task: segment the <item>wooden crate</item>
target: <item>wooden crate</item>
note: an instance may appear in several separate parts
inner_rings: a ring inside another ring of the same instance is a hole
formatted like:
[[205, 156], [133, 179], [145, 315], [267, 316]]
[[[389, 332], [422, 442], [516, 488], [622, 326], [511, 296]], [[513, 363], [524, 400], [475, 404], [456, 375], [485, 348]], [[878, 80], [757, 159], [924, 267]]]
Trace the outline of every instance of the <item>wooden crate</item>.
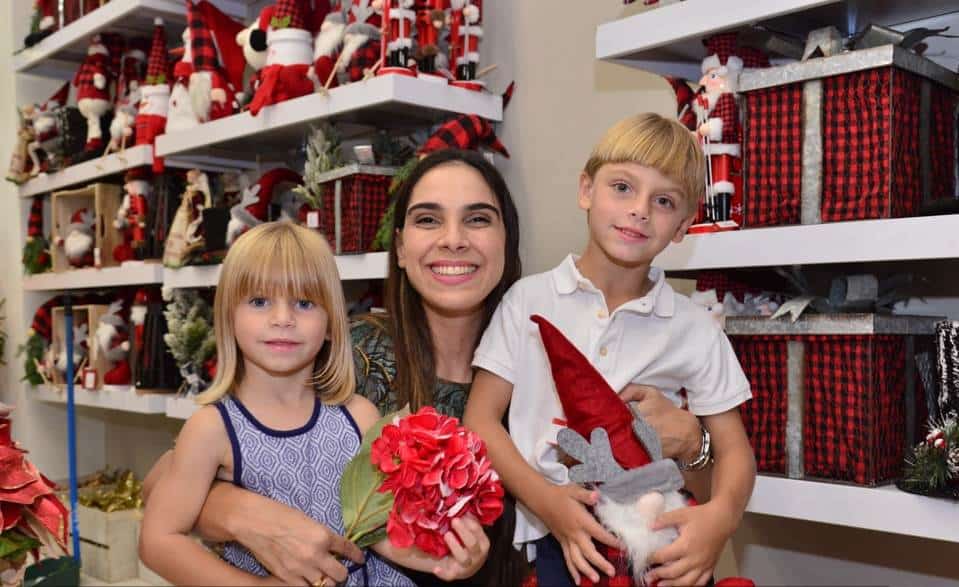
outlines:
[[[74, 327], [84, 324], [88, 325], [89, 344], [87, 366], [93, 368], [97, 374], [95, 388], [101, 388], [104, 374], [110, 369], [111, 365], [102, 355], [96, 343], [94, 335], [100, 318], [108, 311], [108, 305], [73, 305]], [[64, 307], [53, 307], [52, 312], [52, 338], [51, 343], [54, 349], [59, 351], [65, 340], [65, 326]], [[62, 387], [66, 382], [63, 376], [55, 367], [52, 372], [52, 383]], [[83, 380], [77, 384], [83, 387]]]
[[[120, 264], [113, 258], [113, 248], [122, 242], [121, 236], [113, 223], [122, 200], [122, 190], [120, 186], [102, 183], [95, 183], [79, 189], [54, 192], [51, 197], [53, 225], [52, 240], [55, 244], [60, 237], [66, 237], [69, 231], [70, 218], [78, 210], [86, 208], [95, 214], [94, 237], [94, 258], [97, 259], [100, 267], [116, 266]], [[60, 247], [52, 245], [51, 250], [53, 272], [63, 272], [73, 269]]]
[[117, 583], [139, 577], [138, 539], [142, 512], [138, 510], [129, 510], [106, 512], [78, 504], [77, 510], [80, 533], [80, 545], [82, 568], [84, 574], [108, 583]]

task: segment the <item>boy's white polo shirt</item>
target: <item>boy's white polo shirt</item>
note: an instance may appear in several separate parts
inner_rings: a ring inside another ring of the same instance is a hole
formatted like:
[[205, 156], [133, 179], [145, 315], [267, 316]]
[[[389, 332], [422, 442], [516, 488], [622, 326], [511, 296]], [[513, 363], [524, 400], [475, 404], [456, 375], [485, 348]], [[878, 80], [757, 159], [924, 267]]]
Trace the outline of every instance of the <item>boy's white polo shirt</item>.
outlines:
[[[558, 428], [552, 421], [564, 416], [537, 326], [529, 317], [539, 313], [556, 326], [591, 362], [616, 392], [633, 382], [656, 387], [679, 406], [682, 401], [679, 390], [686, 389], [689, 408], [696, 415], [717, 414], [736, 407], [751, 397], [749, 384], [725, 334], [710, 314], [670, 287], [662, 270], [653, 267], [648, 275], [655, 285], [645, 297], [629, 301], [609, 314], [603, 294], [576, 267], [577, 256], [569, 255], [555, 270], [523, 278], [509, 290], [498, 307], [474, 355], [473, 366], [492, 372], [513, 384], [508, 420], [511, 439], [529, 464], [557, 485], [568, 483], [567, 468], [558, 462], [554, 444]], [[514, 541], [516, 546], [545, 536], [549, 532], [545, 525], [519, 503]]]

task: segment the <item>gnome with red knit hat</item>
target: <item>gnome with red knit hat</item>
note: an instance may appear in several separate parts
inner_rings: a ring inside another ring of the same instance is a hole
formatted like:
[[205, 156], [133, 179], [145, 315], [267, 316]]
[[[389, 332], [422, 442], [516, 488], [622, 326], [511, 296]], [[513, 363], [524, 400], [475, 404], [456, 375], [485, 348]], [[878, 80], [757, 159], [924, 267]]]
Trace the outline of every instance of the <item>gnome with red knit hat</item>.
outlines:
[[84, 60], [73, 79], [73, 84], [77, 89], [77, 106], [87, 123], [87, 140], [83, 151], [88, 156], [101, 152], [105, 146], [101, 126], [101, 119], [110, 109], [112, 103], [110, 93], [112, 78], [109, 53], [102, 36], [98, 34], [93, 37]]
[[341, 72], [347, 72], [347, 78], [351, 81], [358, 81], [363, 78], [365, 70], [373, 66], [379, 57], [379, 44], [381, 35], [382, 19], [382, 4], [375, 4], [375, 0], [352, 0], [347, 15], [347, 25], [344, 31], [342, 50], [337, 60], [337, 70]]
[[66, 237], [58, 236], [55, 242], [57, 246], [62, 248], [65, 256], [71, 266], [79, 268], [94, 265], [94, 231], [95, 219], [93, 213], [86, 208], [80, 208], [71, 215]]
[[313, 93], [315, 84], [306, 75], [313, 62], [313, 33], [307, 28], [312, 20], [308, 18], [311, 11], [308, 0], [277, 0], [267, 35], [267, 58], [266, 65], [259, 74], [260, 83], [250, 104], [250, 113], [256, 116], [263, 107], [283, 101]]
[[[154, 22], [154, 32], [151, 44], [146, 75], [141, 93], [141, 98], [135, 122], [135, 140], [137, 145], [153, 145], [157, 136], [165, 132], [167, 121], [167, 112], [170, 99], [170, 70], [167, 58], [166, 40], [163, 19], [157, 18]], [[162, 159], [154, 157], [154, 171], [158, 173], [163, 171]]]
[[235, 94], [242, 89], [243, 73], [245, 62], [241, 49], [234, 42], [236, 36], [244, 27], [206, 0], [195, 2], [187, 0], [188, 32], [192, 70], [189, 75], [189, 95], [198, 122], [218, 119], [235, 113], [240, 109]]
[[[275, 168], [264, 173], [256, 183], [243, 190], [241, 201], [231, 208], [226, 240], [227, 244], [231, 244], [242, 234], [247, 230], [267, 221], [270, 203], [287, 188], [300, 185], [304, 182], [299, 174], [287, 168]], [[295, 219], [297, 214], [288, 210], [284, 210], [284, 216]]]
[[95, 333], [96, 340], [103, 357], [111, 363], [111, 368], [103, 376], [103, 383], [107, 385], [130, 385], [132, 377], [128, 356], [131, 348], [127, 323], [122, 314], [124, 304], [122, 300], [116, 300], [110, 304], [106, 313], [100, 317]]

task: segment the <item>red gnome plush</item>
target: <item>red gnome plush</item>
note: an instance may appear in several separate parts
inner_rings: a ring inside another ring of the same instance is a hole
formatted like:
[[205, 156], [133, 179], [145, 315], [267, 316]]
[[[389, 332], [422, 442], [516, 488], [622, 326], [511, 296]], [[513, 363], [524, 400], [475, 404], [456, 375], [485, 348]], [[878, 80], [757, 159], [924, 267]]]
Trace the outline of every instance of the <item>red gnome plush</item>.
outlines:
[[310, 10], [307, 0], [278, 0], [266, 35], [267, 43], [267, 59], [265, 67], [259, 73], [260, 82], [250, 105], [250, 113], [256, 116], [263, 107], [283, 101], [310, 94], [314, 92], [314, 84], [307, 74], [313, 62], [313, 33], [307, 28], [312, 20], [308, 18]]
[[[681, 490], [685, 482], [674, 460], [662, 458], [661, 444], [656, 432], [638, 414], [634, 414], [578, 349], [554, 326], [541, 316], [535, 315], [530, 319], [538, 325], [566, 421], [557, 436], [559, 447], [579, 463], [568, 469], [571, 482], [596, 486], [601, 497], [593, 510], [597, 520], [626, 545], [625, 552], [607, 547], [603, 554], [616, 568], [616, 577], [601, 576], [599, 585], [607, 586], [624, 584], [642, 585], [651, 554], [671, 543], [679, 535], [674, 527], [652, 530], [653, 523], [661, 514], [690, 505]], [[750, 580], [736, 579], [737, 583], [722, 582], [719, 584], [752, 586]], [[579, 584], [583, 587], [595, 585], [585, 576]]]
[[99, 348], [105, 359], [111, 363], [111, 368], [103, 375], [103, 383], [107, 385], [129, 385], [133, 379], [128, 358], [130, 347], [128, 328], [126, 322], [121, 315], [123, 308], [123, 300], [118, 300], [110, 304], [108, 311], [100, 319], [95, 334]]

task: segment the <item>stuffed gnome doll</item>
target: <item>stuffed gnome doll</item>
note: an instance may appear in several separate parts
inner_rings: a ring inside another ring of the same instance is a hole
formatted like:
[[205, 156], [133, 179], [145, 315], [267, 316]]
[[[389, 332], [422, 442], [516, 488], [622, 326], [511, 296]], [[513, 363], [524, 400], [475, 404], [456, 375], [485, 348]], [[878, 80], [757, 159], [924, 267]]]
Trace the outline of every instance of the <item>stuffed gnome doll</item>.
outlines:
[[[642, 585], [651, 554], [673, 542], [679, 536], [676, 528], [651, 529], [659, 515], [696, 503], [680, 492], [685, 482], [674, 460], [663, 458], [660, 440], [654, 430], [625, 404], [602, 376], [558, 329], [541, 316], [535, 315], [530, 318], [538, 326], [567, 422], [556, 437], [561, 450], [579, 463], [568, 469], [571, 482], [597, 487], [600, 497], [593, 511], [600, 523], [625, 544], [629, 569], [617, 568], [617, 578], [602, 577], [600, 585], [621, 584], [623, 576], [631, 571], [633, 585]], [[737, 579], [736, 585], [752, 585], [750, 581]]]

